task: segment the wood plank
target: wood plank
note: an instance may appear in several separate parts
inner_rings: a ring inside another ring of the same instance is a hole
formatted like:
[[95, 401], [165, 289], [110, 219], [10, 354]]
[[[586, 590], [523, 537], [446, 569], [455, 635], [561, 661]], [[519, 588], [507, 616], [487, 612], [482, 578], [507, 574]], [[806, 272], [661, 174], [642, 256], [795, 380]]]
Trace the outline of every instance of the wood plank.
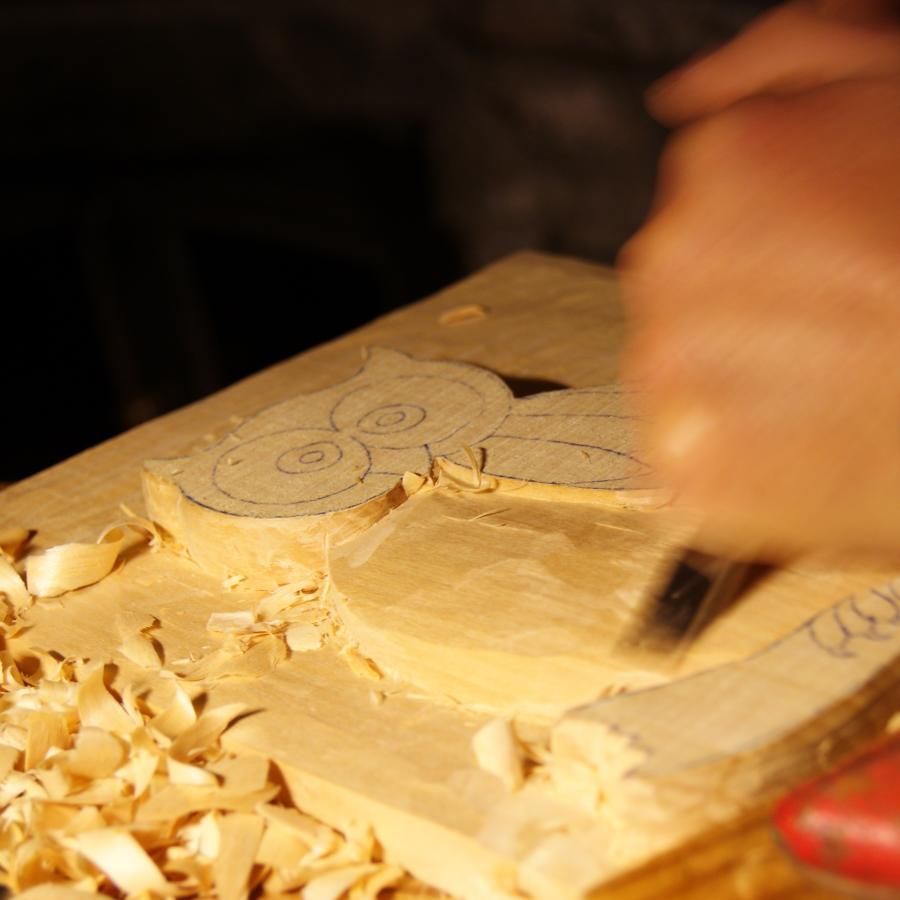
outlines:
[[[424, 303], [385, 317], [362, 330], [279, 365], [192, 406], [135, 429], [6, 490], [0, 502], [1, 520], [38, 528], [38, 548], [73, 540], [92, 541], [109, 522], [120, 518], [120, 502], [140, 509], [140, 469], [144, 459], [188, 454], [233, 428], [235, 421], [298, 391], [311, 392], [345, 380], [359, 367], [366, 346], [389, 346], [423, 357], [468, 360], [516, 377], [585, 386], [613, 375], [622, 324], [613, 286], [595, 266], [525, 255], [504, 262]], [[370, 687], [332, 654], [305, 654], [258, 683], [223, 683], [215, 688], [216, 702], [244, 701], [263, 710], [228, 733], [228, 746], [273, 755], [294, 795], [308, 811], [336, 824], [361, 817], [371, 820], [383, 841], [417, 877], [469, 897], [485, 892], [509, 863], [473, 840], [497, 787], [474, 767], [469, 740], [485, 717], [399, 694], [375, 709], [370, 701]], [[249, 597], [224, 590], [221, 583], [184, 559], [162, 553], [138, 556], [106, 580], [35, 610], [28, 641], [69, 654], [112, 656], [119, 639], [113, 624], [122, 607], [159, 616], [159, 636], [171, 659], [186, 656], [211, 642], [204, 625], [211, 612], [245, 607]], [[457, 325], [440, 325], [443, 313], [474, 302], [487, 307], [487, 317]], [[538, 316], [544, 325], [540, 339], [532, 327]], [[485, 780], [487, 789], [459, 787]]]
[[[296, 802], [335, 826], [359, 819], [370, 821], [390, 855], [422, 879], [463, 897], [508, 896], [517, 881], [544, 896], [560, 896], [596, 871], [555, 875], [527, 860], [527, 848], [513, 847], [497, 827], [497, 810], [515, 803], [496, 778], [478, 768], [471, 752], [471, 738], [489, 717], [484, 712], [434, 700], [389, 677], [373, 683], [354, 673], [344, 659], [327, 650], [296, 655], [258, 681], [220, 681], [211, 689], [214, 703], [242, 701], [259, 710], [227, 733], [228, 747], [274, 757]], [[120, 502], [140, 507], [140, 470], [144, 459], [185, 456], [203, 450], [260, 409], [288, 397], [321, 391], [352, 378], [367, 346], [391, 347], [423, 359], [471, 361], [515, 380], [584, 388], [614, 380], [624, 325], [612, 280], [604, 269], [571, 261], [522, 253], [424, 302], [386, 317], [350, 335], [281, 364], [190, 407], [140, 427], [5, 491], [0, 499], [0, 522], [37, 528], [40, 547], [70, 540], [92, 540], [117, 514]], [[121, 569], [102, 582], [35, 609], [27, 641], [68, 654], [110, 656], [118, 644], [115, 617], [123, 608], [160, 618], [159, 636], [170, 661], [215, 644], [204, 626], [211, 613], [246, 608], [261, 592], [224, 589], [221, 578], [172, 552], [134, 554]], [[750, 644], [758, 649], [759, 636], [777, 638], [785, 627], [786, 598], [798, 598], [799, 609], [814, 609], [884, 579], [883, 573], [825, 573], [785, 572], [767, 614], [760, 614]], [[703, 853], [696, 851], [649, 871], [644, 881], [620, 881], [617, 896], [669, 896], [719, 882], [706, 872]], [[525, 796], [568, 818], [571, 845], [602, 849], [596, 823], [572, 804], [557, 801], [534, 783]], [[760, 838], [755, 826], [722, 831], [709, 843], [716, 851], [706, 867], [719, 872], [740, 848], [752, 849]], [[747, 627], [725, 622], [710, 648], [746, 639]], [[446, 317], [449, 310], [476, 304], [488, 310], [484, 317]], [[538, 722], [527, 735], [534, 742], [548, 738], [547, 729]], [[686, 860], [697, 859], [698, 872], [680, 876]], [[372, 687], [388, 696], [384, 703], [372, 705]], [[878, 727], [886, 711], [880, 708], [869, 724]]]

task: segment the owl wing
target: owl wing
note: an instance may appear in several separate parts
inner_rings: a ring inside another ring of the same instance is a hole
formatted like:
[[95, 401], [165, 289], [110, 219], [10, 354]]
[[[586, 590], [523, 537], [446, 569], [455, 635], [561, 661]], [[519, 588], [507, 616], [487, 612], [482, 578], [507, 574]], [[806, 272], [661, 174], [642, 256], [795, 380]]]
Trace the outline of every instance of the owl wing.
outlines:
[[[507, 418], [491, 436], [479, 442], [484, 454], [483, 470], [489, 475], [546, 484], [612, 490], [645, 488], [649, 486], [650, 468], [636, 454], [636, 417], [629, 412], [626, 401], [628, 390], [617, 384], [594, 388], [553, 391], [514, 401]], [[450, 459], [465, 464], [465, 457], [457, 452]]]

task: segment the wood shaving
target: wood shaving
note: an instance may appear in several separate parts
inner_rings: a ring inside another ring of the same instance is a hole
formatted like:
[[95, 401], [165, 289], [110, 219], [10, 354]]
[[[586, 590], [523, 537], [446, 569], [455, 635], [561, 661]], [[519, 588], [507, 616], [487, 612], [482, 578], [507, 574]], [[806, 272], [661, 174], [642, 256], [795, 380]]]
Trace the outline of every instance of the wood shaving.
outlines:
[[372, 680], [381, 680], [383, 676], [373, 660], [361, 653], [356, 645], [348, 644], [341, 649], [339, 656], [345, 660], [354, 674]]
[[480, 768], [499, 778], [509, 792], [518, 789], [524, 782], [524, 754], [523, 749], [515, 734], [511, 723], [507, 720], [497, 718], [486, 723], [472, 738], [472, 749]]
[[287, 657], [287, 649], [282, 635], [263, 634], [257, 637], [244, 640], [237, 640], [233, 643], [217, 649], [195, 661], [178, 665], [173, 663], [169, 669], [178, 677], [188, 681], [212, 681], [230, 678], [252, 679], [261, 677], [269, 673]]
[[468, 493], [491, 493], [497, 491], [500, 487], [500, 480], [483, 472], [483, 451], [479, 456], [472, 447], [464, 447], [463, 451], [466, 455], [469, 462], [469, 467], [462, 466], [448, 460], [440, 459], [435, 462], [437, 478], [436, 485], [453, 491]]
[[[35, 648], [0, 651], [0, 884], [31, 900], [59, 900], [101, 894], [123, 897], [274, 896], [289, 889], [317, 899], [344, 896], [365, 900], [406, 877], [398, 867], [385, 864], [370, 830], [347, 827], [341, 833], [303, 814], [284, 798], [281, 778], [268, 759], [225, 752], [221, 736], [245, 711], [244, 706], [204, 703], [201, 713], [183, 683], [265, 675], [286, 657], [288, 651], [319, 647], [330, 627], [319, 578], [282, 587], [260, 600], [253, 609], [211, 615], [208, 628], [223, 644], [204, 657], [162, 669], [162, 649], [151, 633], [161, 624], [155, 616], [122, 609], [115, 619], [121, 641], [116, 652], [141, 667], [169, 675], [152, 700], [139, 698], [129, 682], [111, 687], [114, 668], [99, 660], [69, 659]], [[33, 533], [23, 529], [3, 529], [0, 545], [0, 649], [23, 629], [22, 616], [38, 597], [56, 596], [104, 578], [125, 550], [145, 542], [155, 547], [162, 538], [153, 526], [126, 510], [132, 521], [106, 529], [95, 544], [66, 544], [23, 557]], [[348, 664], [361, 668], [368, 677], [381, 677], [364, 656], [348, 650]]]
[[32, 598], [21, 576], [12, 563], [6, 556], [0, 556], [0, 595], [13, 611], [22, 611], [31, 605]]
[[216, 612], [209, 616], [206, 627], [209, 634], [224, 639], [220, 646], [197, 658], [173, 660], [167, 670], [177, 677], [192, 682], [208, 682], [226, 678], [259, 678], [271, 671], [287, 658], [288, 652], [304, 652], [320, 649], [330, 631], [331, 614], [322, 601], [322, 576], [281, 586], [258, 601], [253, 608]]
[[96, 867], [121, 891], [128, 895], [167, 892], [167, 879], [136, 838], [119, 828], [111, 827], [83, 832], [71, 837], [62, 834], [59, 839], [62, 845], [77, 852]]
[[484, 319], [488, 316], [489, 312], [487, 308], [481, 304], [465, 304], [450, 309], [440, 314], [438, 318], [438, 323], [442, 326], [454, 326]]
[[136, 632], [119, 645], [118, 652], [137, 665], [146, 669], [158, 669], [163, 665], [158, 643], [151, 636], [144, 632]]
[[373, 874], [378, 867], [369, 863], [364, 863], [324, 873], [312, 879], [305, 887], [303, 891], [303, 900], [338, 900], [346, 894], [354, 884]]
[[[0, 883], [30, 900], [62, 900], [89, 895], [235, 898], [301, 890], [310, 898], [369, 898], [405, 877], [401, 869], [385, 864], [368, 828], [347, 827], [342, 834], [308, 817], [284, 799], [280, 777], [266, 758], [228, 753], [221, 746], [221, 736], [245, 711], [243, 705], [206, 705], [200, 714], [183, 687], [173, 681], [163, 709], [136, 700], [129, 686], [114, 690], [106, 681], [112, 670], [97, 660], [62, 660], [37, 649], [3, 652], [0, 703]], [[125, 616], [121, 627], [136, 624]]]
[[324, 637], [322, 630], [314, 625], [303, 623], [298, 623], [288, 628], [285, 633], [285, 638], [288, 648], [293, 652], [306, 652], [320, 649], [323, 643]]
[[[314, 900], [370, 900], [408, 876], [402, 869], [385, 863], [369, 828], [348, 825], [341, 833], [305, 815], [285, 799], [281, 777], [267, 758], [226, 753], [221, 736], [246, 710], [240, 705], [217, 706], [204, 700], [201, 713], [184, 684], [264, 675], [292, 653], [319, 648], [331, 630], [330, 613], [322, 604], [322, 576], [274, 590], [251, 609], [212, 614], [206, 627], [222, 644], [203, 657], [163, 666], [163, 651], [151, 632], [161, 625], [155, 616], [123, 609], [115, 619], [121, 641], [116, 652], [140, 667], [170, 678], [149, 698], [141, 699], [128, 681], [111, 687], [115, 668], [100, 660], [66, 659], [38, 648], [0, 651], [0, 884], [31, 900], [64, 900], [91, 895], [243, 898], [300, 891]], [[0, 648], [23, 629], [21, 617], [38, 597], [58, 596], [106, 577], [126, 550], [145, 542], [155, 548], [162, 538], [151, 524], [127, 511], [133, 520], [104, 530], [96, 544], [65, 544], [21, 559], [33, 534], [25, 529], [4, 529], [0, 542]], [[341, 653], [353, 670], [367, 678], [380, 679], [376, 666], [352, 646]]]
[[15, 563], [23, 555], [24, 551], [36, 532], [27, 528], [9, 526], [0, 528], [0, 557], [4, 557], [8, 562]]
[[140, 667], [146, 669], [157, 670], [161, 668], [163, 660], [162, 647], [151, 633], [160, 623], [156, 617], [131, 611], [123, 611], [117, 617], [117, 626], [120, 633], [125, 636], [116, 651]]
[[149, 543], [152, 547], [160, 541], [159, 533], [155, 526], [146, 519], [137, 518], [111, 526], [101, 533], [95, 544], [71, 543], [54, 546], [44, 551], [31, 554], [25, 559], [26, 584], [29, 594], [39, 598], [56, 597], [73, 590], [98, 582], [110, 574], [121, 554], [141, 543]]
[[280, 587], [273, 591], [257, 603], [255, 615], [257, 621], [271, 621], [276, 619], [287, 610], [296, 609], [300, 605], [310, 603], [319, 598], [321, 594], [320, 582], [309, 580], [303, 582], [288, 584]]
[[472, 487], [478, 489], [482, 487], [484, 456], [483, 450], [478, 455], [472, 447], [465, 445], [463, 450], [470, 464], [472, 471]]
[[401, 484], [408, 498], [423, 490], [434, 488], [434, 480], [428, 475], [424, 475], [410, 471], [403, 473]]
[[237, 610], [239, 611], [213, 613], [209, 617], [206, 627], [208, 631], [222, 633], [242, 633], [252, 629], [256, 622], [256, 618], [251, 610]]

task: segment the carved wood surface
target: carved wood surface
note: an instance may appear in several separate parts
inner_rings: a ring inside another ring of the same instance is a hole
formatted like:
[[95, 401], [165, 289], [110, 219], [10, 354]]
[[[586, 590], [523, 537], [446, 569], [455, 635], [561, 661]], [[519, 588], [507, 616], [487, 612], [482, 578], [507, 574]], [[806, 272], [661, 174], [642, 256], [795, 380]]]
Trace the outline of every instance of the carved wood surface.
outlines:
[[[802, 773], [823, 764], [881, 726], [893, 706], [898, 647], [895, 594], [883, 571], [836, 572], [805, 567], [779, 573], [705, 636], [708, 653], [692, 675], [570, 710], [548, 729], [539, 716], [520, 721], [521, 734], [532, 743], [550, 740], [553, 750], [543, 775], [579, 772], [591, 780], [609, 801], [597, 808], [542, 775], [539, 765], [520, 792], [508, 794], [499, 779], [480, 769], [471, 752], [471, 737], [494, 714], [472, 697], [470, 707], [389, 674], [378, 683], [359, 677], [329, 648], [293, 656], [263, 679], [212, 685], [210, 703], [241, 701], [258, 710], [226, 735], [226, 744], [275, 758], [295, 799], [316, 816], [338, 825], [358, 819], [369, 821], [392, 857], [420, 877], [462, 897], [507, 897], [517, 888], [538, 896], [576, 896], [618, 870], [749, 808]], [[433, 299], [272, 369], [194, 406], [146, 425], [5, 491], [0, 499], [2, 521], [39, 528], [38, 541], [90, 540], [116, 516], [119, 502], [138, 506], [142, 460], [203, 457], [209, 469], [217, 447], [234, 431], [235, 446], [263, 438], [252, 431], [253, 416], [290, 398], [323, 395], [358, 374], [362, 347], [391, 347], [422, 361], [470, 362], [505, 375], [559, 382], [581, 390], [614, 382], [622, 330], [613, 282], [600, 269], [563, 260], [524, 255], [498, 265]], [[38, 605], [27, 640], [65, 654], [116, 656], [115, 614], [124, 607], [160, 618], [159, 639], [173, 657], [186, 656], [209, 640], [204, 624], [211, 613], [244, 608], [260, 591], [225, 590], [220, 575], [260, 556], [241, 557], [242, 531], [215, 531], [218, 571], [170, 552], [138, 555], [102, 582], [64, 597], [61, 604]], [[455, 493], [445, 486], [375, 510], [361, 529], [357, 520], [332, 544], [348, 568], [352, 549], [395, 521], [378, 552], [402, 559], [415, 547], [417, 529], [433, 527], [435, 512], [458, 514], [460, 534], [475, 531], [479, 552], [490, 552], [483, 538], [493, 517], [503, 538], [496, 551], [500, 561], [548, 548], [539, 537], [602, 522], [633, 528], [635, 513], [608, 502], [564, 502], [508, 491]], [[578, 560], [583, 581], [567, 600], [589, 591], [588, 566], [599, 555], [596, 533], [563, 549], [567, 559]], [[718, 896], [739, 896], [741, 878], [764, 876], [770, 863], [735, 859], [735, 876], [717, 880]], [[454, 564], [424, 548], [419, 557], [416, 579], [424, 585]], [[441, 325], [442, 315], [463, 304], [482, 304], [489, 313], [458, 325]], [[349, 609], [355, 594], [377, 610], [379, 596], [363, 597], [365, 564], [341, 586]], [[254, 521], [261, 531], [297, 517], [241, 517], [216, 511], [216, 521]], [[272, 529], [255, 547], [274, 546], [273, 562], [289, 541]], [[520, 632], [501, 649], [523, 658], [528, 647]], [[503, 530], [520, 526], [525, 538], [512, 554]], [[545, 413], [539, 399], [508, 401], [520, 410]], [[455, 577], [476, 562], [474, 551], [456, 558]], [[632, 538], [627, 534], [607, 546], [623, 554]], [[672, 811], [688, 811], [683, 829], [673, 828]], [[396, 624], [403, 605], [376, 622]], [[446, 634], [432, 638], [464, 657]], [[353, 431], [371, 410], [366, 406], [345, 430]], [[171, 498], [183, 496], [170, 469]], [[316, 465], [313, 459], [291, 456], [292, 465]], [[374, 686], [386, 699], [375, 706], [370, 697]], [[586, 644], [599, 626], [584, 627]], [[636, 888], [622, 896], [653, 896]], [[543, 642], [554, 638], [533, 626]], [[481, 640], [493, 640], [483, 623]]]

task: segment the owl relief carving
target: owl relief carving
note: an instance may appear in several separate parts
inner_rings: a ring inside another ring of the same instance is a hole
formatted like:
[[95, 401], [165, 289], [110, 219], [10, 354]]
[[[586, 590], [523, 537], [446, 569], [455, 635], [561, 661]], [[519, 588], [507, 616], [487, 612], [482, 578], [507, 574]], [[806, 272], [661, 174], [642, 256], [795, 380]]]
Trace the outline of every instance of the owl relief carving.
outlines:
[[359, 371], [347, 381], [313, 393], [297, 395], [260, 411], [215, 444], [189, 457], [146, 461], [143, 485], [151, 512], [187, 546], [198, 543], [190, 528], [209, 525], [213, 517], [269, 525], [268, 532], [284, 527], [302, 537], [323, 531], [345, 533], [354, 512], [369, 510], [357, 518], [362, 528], [396, 504], [398, 484], [406, 471], [427, 474], [438, 457], [466, 465], [466, 447], [478, 449], [485, 473], [503, 478], [592, 489], [621, 489], [638, 486], [648, 469], [633, 453], [633, 420], [624, 406], [622, 389], [615, 385], [587, 389], [554, 391], [517, 400], [503, 380], [488, 370], [457, 362], [417, 360], [396, 350], [373, 348]]

